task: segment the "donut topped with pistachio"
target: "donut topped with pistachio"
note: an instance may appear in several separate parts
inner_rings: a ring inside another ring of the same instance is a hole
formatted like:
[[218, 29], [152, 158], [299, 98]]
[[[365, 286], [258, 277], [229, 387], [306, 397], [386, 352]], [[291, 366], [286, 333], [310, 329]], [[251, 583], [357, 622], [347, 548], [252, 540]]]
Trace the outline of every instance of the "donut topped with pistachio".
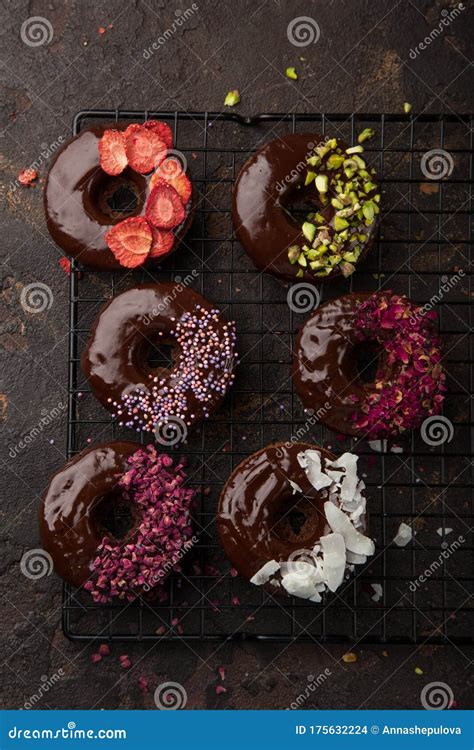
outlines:
[[[289, 281], [300, 279], [314, 283], [350, 276], [371, 245], [375, 234], [380, 207], [380, 195], [375, 171], [365, 160], [363, 143], [374, 135], [374, 131], [368, 128], [359, 135], [356, 146], [349, 146], [338, 138], [328, 138], [318, 133], [292, 133], [267, 143], [244, 164], [237, 178], [233, 193], [232, 216], [237, 237], [257, 268]], [[309, 212], [302, 220], [304, 214], [295, 210], [303, 204]]]
[[304, 275], [303, 269], [310, 268], [317, 277], [327, 277], [337, 269], [346, 277], [352, 274], [359, 259], [371, 240], [379, 210], [380, 194], [375, 179], [375, 170], [368, 167], [362, 155], [365, 148], [359, 142], [356, 146], [348, 147], [336, 138], [331, 138], [321, 145], [317, 145], [307, 159], [304, 186], [314, 188], [320, 210], [309, 214], [301, 227], [305, 242], [289, 246], [288, 255], [290, 263], [294, 264], [297, 278]]

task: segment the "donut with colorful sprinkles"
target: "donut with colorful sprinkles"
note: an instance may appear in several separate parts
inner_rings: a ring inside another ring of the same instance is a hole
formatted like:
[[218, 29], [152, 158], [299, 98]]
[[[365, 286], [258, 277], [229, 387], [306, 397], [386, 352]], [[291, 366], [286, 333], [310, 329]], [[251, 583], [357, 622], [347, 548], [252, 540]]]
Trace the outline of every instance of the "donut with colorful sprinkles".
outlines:
[[[234, 324], [226, 321], [218, 309], [196, 292], [182, 284], [166, 282], [140, 285], [122, 293], [105, 305], [93, 326], [88, 344], [82, 356], [82, 368], [90, 383], [94, 395], [111, 412], [121, 425], [135, 430], [154, 432], [157, 440], [164, 445], [173, 445], [182, 442], [195, 424], [210, 417], [222, 402], [234, 379], [234, 370], [237, 362], [235, 329]], [[152, 346], [171, 348], [171, 367], [153, 367], [147, 362]]]

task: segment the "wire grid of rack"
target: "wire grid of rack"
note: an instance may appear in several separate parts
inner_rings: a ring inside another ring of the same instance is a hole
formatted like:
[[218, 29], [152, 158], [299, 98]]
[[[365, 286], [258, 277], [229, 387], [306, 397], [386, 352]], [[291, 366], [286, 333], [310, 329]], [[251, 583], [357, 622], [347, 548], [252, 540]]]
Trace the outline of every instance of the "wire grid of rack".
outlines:
[[[471, 643], [473, 606], [472, 471], [473, 442], [472, 399], [473, 374], [470, 264], [472, 191], [472, 118], [466, 115], [276, 114], [245, 118], [233, 113], [86, 111], [75, 116], [74, 133], [96, 122], [165, 120], [174, 128], [175, 146], [185, 157], [200, 198], [197, 214], [186, 242], [155, 271], [92, 273], [73, 262], [70, 283], [70, 334], [68, 450], [69, 457], [90, 445], [114, 439], [138, 439], [135, 433], [121, 429], [93, 397], [78, 364], [92, 322], [104, 301], [139, 282], [153, 280], [181, 280], [195, 269], [194, 287], [237, 323], [240, 364], [235, 385], [219, 412], [188, 436], [187, 443], [175, 452], [188, 455], [190, 483], [197, 489], [199, 503], [194, 515], [199, 543], [184, 561], [183, 573], [169, 577], [166, 603], [141, 598], [131, 605], [94, 606], [88, 594], [64, 586], [63, 627], [67, 637], [84, 641], [94, 638], [129, 641], [247, 639], [398, 643]], [[366, 159], [376, 167], [382, 188], [382, 219], [376, 246], [351, 278], [322, 289], [322, 300], [349, 291], [388, 288], [422, 303], [437, 301], [449, 389], [444, 412], [454, 427], [443, 445], [427, 445], [416, 432], [387, 445], [373, 446], [336, 435], [319, 424], [307, 431], [304, 412], [291, 384], [290, 367], [293, 337], [307, 316], [294, 313], [286, 302], [288, 286], [256, 270], [234, 237], [230, 214], [231, 188], [241, 165], [261, 143], [289, 131], [309, 131], [354, 142], [364, 127], [373, 127], [377, 135], [366, 144]], [[374, 559], [319, 606], [300, 599], [275, 599], [233, 574], [217, 539], [215, 515], [219, 493], [230, 472], [244, 456], [274, 441], [291, 439], [303, 427], [305, 440], [340, 452], [353, 449], [360, 455], [359, 466], [367, 486], [371, 533], [378, 545]], [[442, 180], [427, 179], [421, 170], [422, 156], [433, 149], [443, 149], [449, 172]], [[401, 549], [392, 542], [401, 521], [411, 524], [416, 532], [413, 542]], [[382, 596], [375, 602], [373, 584], [382, 585]]]

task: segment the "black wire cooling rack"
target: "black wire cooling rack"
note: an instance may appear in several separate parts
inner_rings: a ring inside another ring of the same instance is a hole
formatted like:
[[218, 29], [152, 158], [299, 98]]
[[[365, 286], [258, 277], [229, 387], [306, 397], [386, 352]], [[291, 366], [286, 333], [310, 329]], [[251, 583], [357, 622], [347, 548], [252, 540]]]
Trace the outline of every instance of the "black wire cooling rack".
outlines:
[[[175, 146], [185, 157], [200, 198], [196, 219], [185, 243], [155, 272], [93, 273], [73, 263], [70, 281], [70, 328], [68, 452], [70, 457], [92, 444], [118, 438], [139, 439], [134, 433], [119, 428], [91, 394], [78, 363], [91, 325], [104, 301], [140, 281], [184, 279], [194, 270], [193, 287], [218, 305], [227, 317], [236, 320], [241, 361], [234, 389], [216, 415], [191, 434], [181, 451], [188, 456], [190, 482], [199, 492], [194, 524], [200, 541], [184, 561], [183, 573], [169, 578], [166, 602], [143, 598], [128, 606], [95, 606], [87, 593], [64, 587], [63, 625], [66, 636], [79, 640], [212, 640], [234, 638], [395, 643], [472, 642], [473, 586], [472, 493], [473, 424], [472, 415], [473, 375], [470, 261], [472, 190], [472, 117], [458, 115], [270, 114], [246, 119], [239, 114], [109, 111], [84, 111], [75, 116], [74, 133], [95, 122], [136, 121], [152, 118], [168, 121], [175, 133]], [[372, 446], [336, 435], [319, 424], [307, 431], [301, 404], [291, 385], [290, 367], [293, 336], [306, 317], [292, 311], [286, 301], [288, 288], [271, 276], [257, 272], [234, 237], [230, 217], [231, 189], [239, 167], [260, 144], [289, 131], [308, 130], [356, 142], [357, 133], [371, 126], [377, 133], [366, 145], [366, 157], [377, 168], [383, 192], [383, 214], [376, 246], [353, 276], [321, 291], [323, 299], [353, 290], [392, 289], [422, 303], [437, 302], [449, 388], [444, 414], [449, 421], [447, 439], [440, 445], [427, 445], [417, 431], [387, 445]], [[251, 452], [278, 440], [288, 440], [302, 428], [304, 439], [340, 452], [355, 449], [367, 487], [371, 534], [378, 547], [373, 560], [319, 606], [300, 599], [276, 599], [234, 575], [217, 539], [215, 517], [219, 491], [234, 466]], [[402, 520], [414, 527], [414, 540], [403, 549], [392, 542]], [[422, 157], [435, 149], [425, 159], [426, 167], [444, 179], [431, 179], [422, 172]], [[379, 599], [372, 585], [383, 587]]]

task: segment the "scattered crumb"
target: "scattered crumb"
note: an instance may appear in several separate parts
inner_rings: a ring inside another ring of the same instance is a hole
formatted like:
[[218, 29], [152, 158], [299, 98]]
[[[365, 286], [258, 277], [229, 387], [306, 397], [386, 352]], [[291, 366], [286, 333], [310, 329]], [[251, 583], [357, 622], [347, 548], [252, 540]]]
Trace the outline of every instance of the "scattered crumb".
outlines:
[[35, 169], [31, 168], [27, 168], [20, 171], [18, 175], [18, 181], [22, 186], [26, 187], [30, 187], [34, 181], [38, 178], [38, 173]]
[[352, 663], [356, 662], [358, 658], [356, 654], [353, 652], [348, 652], [342, 656], [342, 660], [346, 663]]

